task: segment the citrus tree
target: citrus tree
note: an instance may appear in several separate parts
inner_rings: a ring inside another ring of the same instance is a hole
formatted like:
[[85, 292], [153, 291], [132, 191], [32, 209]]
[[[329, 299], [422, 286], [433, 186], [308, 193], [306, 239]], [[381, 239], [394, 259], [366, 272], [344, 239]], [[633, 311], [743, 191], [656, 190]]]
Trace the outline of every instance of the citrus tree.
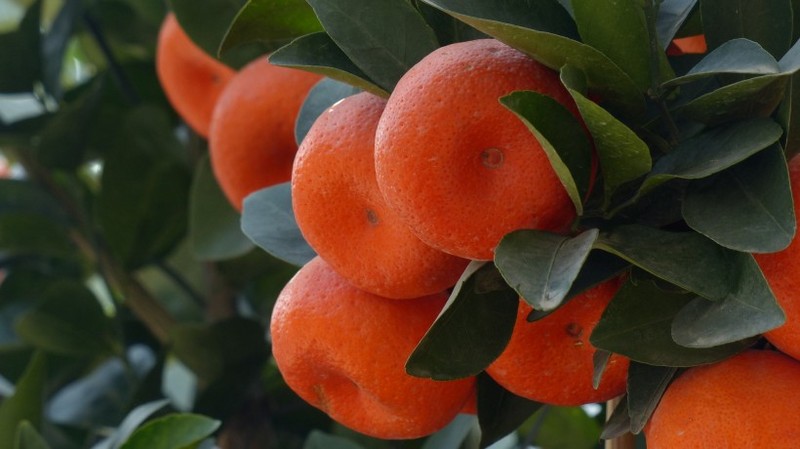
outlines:
[[795, 207], [800, 194], [800, 116], [792, 86], [800, 63], [800, 2], [790, 0], [226, 0], [0, 0], [0, 449], [57, 448], [415, 448], [422, 449], [651, 447], [793, 447], [800, 424], [793, 399], [800, 386], [800, 309]]

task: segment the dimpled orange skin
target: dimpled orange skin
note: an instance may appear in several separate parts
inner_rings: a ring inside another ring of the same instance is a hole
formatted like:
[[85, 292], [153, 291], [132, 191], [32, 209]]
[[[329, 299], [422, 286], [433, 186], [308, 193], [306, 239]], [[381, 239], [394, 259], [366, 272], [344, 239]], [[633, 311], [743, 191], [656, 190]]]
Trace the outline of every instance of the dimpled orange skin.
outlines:
[[369, 93], [361, 93], [345, 99], [326, 111], [317, 119], [302, 143], [296, 156], [292, 177], [293, 208], [298, 225], [309, 244], [340, 274], [357, 287], [379, 295], [394, 298], [412, 298], [440, 292], [454, 285], [469, 261], [436, 250], [418, 239], [385, 202], [375, 180], [374, 155], [375, 130], [386, 101]]
[[181, 28], [173, 13], [166, 15], [159, 34], [156, 55], [156, 69], [158, 78], [167, 97], [174, 109], [193, 130], [203, 137], [208, 136], [213, 110], [219, 96], [228, 82], [234, 75], [235, 71], [206, 53], [193, 42]]
[[454, 418], [474, 393], [475, 378], [444, 382], [413, 377], [405, 373], [404, 363], [446, 302], [447, 293], [400, 301], [380, 297], [355, 288], [337, 274], [318, 256], [301, 269], [280, 294], [274, 309], [271, 322], [272, 351], [279, 369], [290, 388], [306, 401], [327, 413], [331, 418], [356, 431], [379, 438], [390, 439], [409, 439], [428, 435], [442, 428]]
[[[786, 317], [786, 322], [780, 327], [765, 333], [766, 339], [780, 350], [800, 361], [800, 240], [796, 233], [790, 245], [783, 250], [775, 253], [761, 254], [754, 254], [755, 259], [760, 267]], [[800, 158], [794, 157], [789, 164], [791, 188], [793, 197], [795, 214], [800, 218], [800, 172]]]
[[629, 360], [619, 355], [612, 355], [597, 390], [592, 386], [594, 348], [589, 342], [590, 335], [600, 318], [605, 308], [619, 288], [619, 281], [615, 279], [598, 285], [574, 298], [553, 313], [535, 322], [527, 322], [527, 317], [532, 308], [521, 300], [516, 323], [510, 342], [502, 354], [485, 371], [500, 385], [519, 396], [547, 404], [570, 406], [609, 400], [625, 392]]
[[796, 448], [800, 439], [800, 415], [797, 411], [798, 397], [800, 390], [800, 362], [774, 351], [750, 350], [719, 363], [691, 368], [681, 375], [669, 386], [644, 430], [648, 449], [765, 449]]
[[514, 49], [495, 40], [484, 39], [449, 45], [434, 51], [409, 70], [401, 79], [392, 93], [378, 127], [376, 139], [376, 169], [379, 186], [387, 201], [403, 218], [420, 238], [432, 246], [459, 257], [478, 260], [492, 260], [494, 247], [507, 232], [523, 228], [563, 231], [575, 217], [575, 209], [536, 138], [516, 116], [499, 103], [498, 98], [517, 90], [533, 90], [551, 96], [577, 114], [573, 101], [560, 82], [557, 74]]
[[295, 122], [300, 109], [310, 89], [321, 79], [320, 75], [270, 64], [265, 57], [253, 61], [239, 71], [222, 94], [214, 111], [209, 139], [209, 149], [213, 171], [223, 191], [230, 202], [238, 211], [242, 210], [243, 199], [253, 191], [290, 180], [293, 158], [297, 150], [294, 132]]

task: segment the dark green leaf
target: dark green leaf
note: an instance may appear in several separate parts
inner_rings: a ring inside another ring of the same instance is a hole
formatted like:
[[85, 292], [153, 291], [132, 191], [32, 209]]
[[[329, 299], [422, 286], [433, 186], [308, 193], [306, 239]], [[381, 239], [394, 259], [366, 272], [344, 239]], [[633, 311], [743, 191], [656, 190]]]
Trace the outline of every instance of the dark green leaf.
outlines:
[[44, 354], [37, 352], [31, 359], [24, 373], [16, 385], [14, 394], [10, 397], [4, 399], [0, 406], [0, 448], [14, 448], [17, 429], [21, 422], [28, 421], [35, 427], [39, 427], [42, 421], [42, 417], [46, 368], [46, 360]]
[[49, 449], [50, 447], [41, 435], [37, 431], [33, 425], [28, 421], [22, 421], [17, 428], [16, 439], [14, 449]]
[[600, 427], [596, 420], [588, 416], [581, 407], [548, 407], [540, 410], [537, 414], [542, 416], [541, 426], [532, 441], [535, 446], [543, 448], [556, 449], [593, 449], [597, 446], [601, 431]]
[[622, 184], [636, 179], [650, 171], [652, 164], [649, 148], [631, 129], [599, 105], [587, 99], [582, 92], [580, 84], [580, 74], [574, 67], [566, 66], [562, 69], [561, 76], [562, 81], [575, 101], [582, 117], [593, 138], [604, 180], [605, 206], [609, 205], [613, 194]]
[[444, 428], [427, 438], [420, 449], [460, 449], [464, 441], [473, 429], [475, 429], [478, 423], [477, 416], [462, 413], [458, 415]]
[[677, 109], [676, 112], [688, 119], [710, 124], [749, 118], [769, 116], [783, 99], [786, 87], [788, 85], [789, 75], [778, 74], [776, 75], [766, 75], [748, 79], [725, 86], [694, 99]]
[[786, 318], [752, 255], [744, 253], [733, 253], [731, 258], [738, 271], [732, 291], [723, 301], [712, 302], [699, 298], [692, 300], [676, 314], [672, 327], [672, 337], [678, 344], [693, 348], [708, 348], [717, 347], [755, 336], [778, 327], [784, 323]]
[[501, 103], [517, 115], [535, 135], [548, 157], [552, 166], [573, 202], [579, 215], [583, 214], [583, 202], [589, 190], [592, 167], [592, 147], [581, 124], [570, 111], [549, 96], [530, 91], [513, 93], [500, 99]]
[[187, 414], [173, 414], [149, 422], [134, 432], [128, 440], [122, 445], [120, 449], [184, 449], [206, 438], [219, 428], [220, 422], [204, 416], [185, 413]]
[[39, 215], [23, 213], [17, 214], [0, 215], [0, 251], [6, 252], [11, 255], [33, 255], [66, 258], [73, 257], [75, 249], [70, 240], [66, 229], [58, 224], [47, 220]]
[[555, 309], [562, 301], [570, 290], [598, 235], [597, 229], [591, 229], [573, 238], [532, 230], [523, 230], [515, 231], [504, 236], [495, 251], [495, 264], [505, 280], [533, 308], [546, 311]]
[[436, 34], [441, 46], [448, 45], [452, 43], [461, 42], [478, 39], [487, 38], [488, 36], [469, 25], [457, 19], [434, 7], [422, 2], [416, 2], [416, 5], [427, 22], [433, 29]]
[[314, 86], [309, 92], [301, 108], [295, 123], [295, 138], [298, 145], [300, 144], [311, 127], [318, 117], [328, 108], [335, 103], [342, 99], [355, 94], [361, 90], [352, 86], [329, 78], [325, 78]]
[[621, 401], [615, 407], [611, 415], [606, 422], [601, 433], [600, 438], [606, 440], [616, 439], [630, 432], [631, 424], [631, 419], [628, 412], [628, 404], [625, 396], [623, 396]]
[[276, 65], [301, 69], [320, 74], [367, 91], [382, 97], [389, 97], [388, 92], [376, 84], [359, 68], [352, 62], [349, 58], [325, 32], [320, 32], [307, 35], [297, 39], [286, 46], [274, 52], [269, 59], [271, 63]]
[[293, 212], [291, 198], [291, 188], [289, 183], [284, 183], [254, 192], [245, 198], [242, 216], [242, 230], [254, 243], [275, 257], [298, 266], [302, 266], [316, 256], [314, 250], [307, 244], [298, 227]]
[[673, 319], [684, 306], [692, 301], [694, 296], [662, 290], [650, 281], [640, 281], [638, 284], [628, 281], [609, 304], [591, 335], [590, 342], [595, 347], [623, 355], [634, 361], [657, 366], [684, 367], [711, 363], [722, 360], [749, 347], [756, 340], [746, 340], [711, 348], [689, 348], [676, 344], [671, 335], [671, 323]]
[[322, 31], [322, 27], [310, 6], [303, 0], [248, 0], [233, 20], [221, 44], [219, 51], [223, 54], [232, 48], [242, 44], [258, 41], [266, 51], [274, 50], [296, 38], [310, 33]]
[[204, 156], [198, 163], [192, 184], [189, 200], [189, 239], [193, 253], [199, 260], [223, 260], [243, 255], [253, 248], [253, 244], [242, 232], [240, 222], [240, 216], [224, 195], [213, 174], [208, 156]]
[[533, 414], [543, 406], [543, 404], [520, 397], [504, 389], [486, 374], [478, 375], [478, 416], [481, 433], [480, 447], [485, 448], [514, 431]]
[[593, 355], [593, 369], [592, 384], [594, 389], [598, 389], [602, 379], [602, 375], [603, 375], [607, 367], [609, 361], [612, 355], [610, 352], [602, 350], [596, 350]]
[[128, 414], [113, 434], [93, 447], [93, 449], [118, 449], [123, 442], [127, 440], [134, 431], [146, 420], [152, 415], [169, 404], [169, 400], [164, 399], [149, 402], [139, 405]]
[[78, 356], [109, 355], [119, 353], [119, 343], [116, 339], [113, 323], [104, 313], [100, 304], [92, 293], [77, 281], [62, 280], [51, 284], [41, 293], [41, 303], [18, 319], [15, 327], [18, 333], [25, 341], [39, 348], [53, 353]]
[[703, 24], [703, 28], [709, 50], [715, 49], [724, 43], [735, 38], [746, 38], [757, 42], [776, 58], [784, 54], [792, 44], [792, 9], [791, 0], [700, 0], [700, 8]]
[[48, 31], [41, 40], [42, 48], [42, 81], [47, 91], [56, 98], [60, 98], [62, 93], [61, 80], [64, 57], [75, 23], [81, 12], [82, 6], [80, 0], [65, 0], [60, 10]]
[[438, 47], [438, 41], [433, 31], [410, 2], [391, 0], [308, 0], [330, 37], [349, 58], [380, 87], [388, 92], [392, 90], [399, 79], [409, 68]]
[[609, 104], [633, 117], [644, 110], [644, 102], [640, 90], [631, 78], [607, 57], [597, 50], [572, 38], [570, 19], [561, 6], [552, 0], [533, 2], [518, 1], [497, 3], [474, 0], [469, 2], [458, 0], [424, 0], [425, 2], [446, 12], [487, 34], [523, 52], [556, 71], [568, 63], [585, 72], [589, 86], [597, 91]]
[[696, 4], [698, 0], [663, 0], [659, 5], [656, 29], [659, 43], [662, 49], [666, 49], [669, 45], [677, 32], [688, 17]]
[[[779, 65], [782, 72], [787, 73], [793, 73], [800, 69], [800, 41], [798, 41], [783, 55], [779, 61]], [[799, 14], [794, 14], [797, 16]]]
[[0, 179], [0, 214], [4, 215], [9, 214], [21, 213], [41, 216], [59, 223], [65, 223], [67, 218], [65, 213], [54, 199], [37, 185], [30, 181], [24, 180]]
[[721, 74], [738, 74], [759, 75], [780, 73], [782, 70], [775, 58], [758, 44], [747, 39], [737, 38], [723, 44], [708, 54], [685, 75], [668, 81], [665, 85], [670, 86], [686, 83], [705, 77]]
[[653, 169], [643, 183], [638, 194], [643, 195], [662, 183], [674, 178], [687, 179], [700, 179], [722, 171], [742, 161], [773, 144], [779, 139], [783, 132], [780, 126], [772, 120], [755, 118], [750, 120], [715, 127], [680, 143], [674, 150], [658, 160]]
[[439, 380], [449, 380], [473, 376], [482, 371], [501, 354], [511, 337], [520, 300], [518, 294], [505, 284], [500, 274], [492, 264], [472, 262], [467, 268], [455, 288], [443, 311], [425, 335], [407, 361], [405, 370], [411, 375]]
[[343, 437], [327, 434], [319, 430], [314, 429], [310, 432], [303, 445], [303, 449], [363, 449], [362, 446]]
[[680, 287], [712, 300], [724, 299], [731, 291], [734, 272], [731, 260], [732, 252], [724, 249], [702, 235], [692, 232], [670, 232], [638, 225], [625, 225], [606, 233], [601, 234], [596, 243], [596, 248], [612, 253], [651, 273]]
[[786, 88], [785, 96], [779, 107], [777, 117], [785, 131], [782, 142], [786, 155], [787, 160], [789, 160], [800, 151], [800, 74], [794, 73], [790, 78]]
[[629, 367], [627, 387], [628, 393], [627, 397], [628, 413], [630, 417], [630, 429], [632, 433], [637, 434], [641, 432], [658, 404], [665, 390], [677, 371], [675, 367], [659, 367], [632, 362]]
[[757, 154], [712, 178], [707, 182], [695, 182], [691, 184], [683, 203], [683, 216], [690, 227], [725, 247], [744, 252], [768, 253], [784, 249], [791, 243], [796, 231], [796, 222], [787, 166], [784, 154], [779, 145], [774, 146]]
[[[620, 0], [606, 3], [599, 8], [595, 0], [571, 0], [577, 26], [583, 42], [605, 54], [633, 80], [642, 92], [646, 91], [651, 85], [653, 77], [651, 59], [657, 55], [651, 56], [650, 40], [644, 8], [641, 0]], [[665, 58], [663, 51], [659, 58]]]
[[[18, 29], [12, 32], [0, 35], [0, 68], [0, 92], [5, 93], [30, 92], [34, 90], [34, 84], [42, 78], [42, 62], [40, 25], [42, 4], [42, 0], [38, 0], [30, 5]], [[13, 429], [9, 432], [13, 434]]]

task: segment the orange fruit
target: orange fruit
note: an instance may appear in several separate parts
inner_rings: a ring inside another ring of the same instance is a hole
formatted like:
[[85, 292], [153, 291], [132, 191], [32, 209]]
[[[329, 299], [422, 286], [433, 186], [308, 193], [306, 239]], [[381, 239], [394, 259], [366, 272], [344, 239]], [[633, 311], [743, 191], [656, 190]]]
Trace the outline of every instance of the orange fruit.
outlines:
[[383, 298], [355, 288], [339, 275], [322, 259], [317, 257], [303, 267], [281, 292], [274, 308], [270, 326], [273, 356], [286, 383], [304, 400], [326, 412], [331, 418], [356, 431], [379, 438], [390, 439], [416, 438], [430, 434], [442, 428], [456, 416], [474, 392], [476, 379], [470, 378], [453, 381], [438, 381], [413, 377], [405, 372], [403, 365], [447, 301], [447, 294], [443, 293], [402, 301]]
[[[754, 254], [755, 259], [760, 267], [786, 317], [786, 322], [780, 327], [764, 334], [767, 340], [783, 352], [800, 361], [800, 241], [796, 234], [789, 246], [780, 252], [761, 254]], [[791, 187], [796, 217], [800, 217], [800, 158], [794, 157], [789, 164]]]
[[288, 181], [291, 175], [292, 164], [297, 147], [294, 132], [295, 122], [300, 109], [309, 91], [322, 76], [307, 72], [273, 65], [264, 57], [250, 63], [239, 71], [221, 95], [213, 114], [209, 142], [209, 149], [213, 171], [226, 197], [237, 210], [241, 211], [243, 199], [251, 193], [262, 188]]
[[669, 386], [644, 430], [648, 449], [737, 448], [760, 449], [795, 448], [800, 440], [800, 416], [797, 412], [797, 400], [800, 389], [800, 363], [778, 352], [751, 350], [718, 363], [690, 368]]
[[571, 98], [559, 80], [558, 74], [510, 47], [492, 38], [446, 45], [425, 57], [402, 77], [391, 95], [378, 127], [376, 138], [376, 170], [379, 186], [387, 201], [423, 241], [441, 250], [460, 257], [479, 260], [492, 260], [494, 248], [506, 233], [521, 228], [561, 231], [567, 228], [576, 215], [574, 207], [536, 138], [514, 114], [499, 103], [498, 98], [517, 90], [531, 90], [551, 96], [577, 114]]
[[619, 280], [613, 279], [590, 289], [572, 299], [551, 314], [537, 321], [528, 322], [527, 317], [532, 309], [526, 302], [520, 301], [516, 323], [510, 342], [504, 351], [485, 371], [499, 384], [516, 395], [547, 404], [569, 406], [609, 400], [625, 392], [629, 359], [612, 354], [597, 390], [593, 388], [592, 381], [594, 367], [593, 358], [596, 349], [588, 342], [592, 331], [599, 321], [604, 310], [619, 288]]
[[666, 54], [672, 56], [677, 56], [689, 54], [704, 54], [707, 50], [707, 45], [705, 36], [702, 34], [673, 39], [672, 41], [666, 50]]
[[412, 298], [440, 292], [454, 285], [469, 261], [436, 250], [418, 239], [383, 199], [375, 180], [374, 147], [375, 131], [386, 101], [369, 93], [362, 93], [344, 99], [322, 114], [314, 123], [297, 152], [292, 175], [292, 191], [293, 207], [298, 225], [309, 244], [342, 276], [359, 288], [382, 296], [394, 298]]
[[235, 71], [206, 53], [194, 43], [182, 29], [174, 15], [169, 13], [162, 24], [158, 38], [156, 54], [156, 72], [162, 87], [168, 99], [177, 112], [190, 127], [201, 136], [207, 137], [213, 110], [218, 97], [227, 83], [234, 75]]

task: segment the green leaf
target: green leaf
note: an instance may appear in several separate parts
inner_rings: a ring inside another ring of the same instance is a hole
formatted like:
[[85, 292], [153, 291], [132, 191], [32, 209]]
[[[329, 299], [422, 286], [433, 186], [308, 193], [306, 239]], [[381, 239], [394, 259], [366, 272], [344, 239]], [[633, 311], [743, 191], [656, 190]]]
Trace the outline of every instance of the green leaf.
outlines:
[[113, 323], [104, 313], [100, 304], [92, 293], [78, 281], [62, 280], [49, 284], [41, 294], [41, 303], [18, 319], [15, 328], [19, 335], [28, 343], [44, 350], [58, 354], [78, 356], [93, 356], [112, 355], [118, 353], [120, 343], [117, 341]]
[[469, 25], [453, 17], [434, 7], [422, 2], [415, 2], [416, 6], [427, 22], [433, 29], [437, 36], [440, 45], [443, 46], [453, 43], [462, 42], [471, 40], [487, 38], [488, 36]]
[[440, 9], [483, 32], [527, 54], [541, 63], [555, 70], [561, 69], [564, 65], [569, 64], [584, 72], [589, 86], [614, 108], [624, 112], [627, 116], [634, 117], [644, 111], [644, 99], [636, 83], [610, 59], [599, 51], [574, 39], [569, 17], [564, 9], [553, 0], [530, 2], [487, 2], [479, 0], [423, 0], [429, 4]]
[[592, 147], [581, 124], [571, 112], [551, 97], [530, 91], [523, 91], [513, 93], [500, 99], [501, 103], [517, 115], [536, 137], [547, 155], [550, 162], [573, 202], [579, 215], [583, 214], [583, 200], [589, 192], [592, 172]]
[[221, 422], [201, 415], [187, 414], [172, 414], [149, 422], [134, 432], [128, 440], [119, 449], [184, 449], [191, 445], [199, 442], [209, 436], [219, 428]]
[[604, 440], [612, 440], [630, 432], [631, 424], [631, 419], [628, 412], [628, 404], [626, 396], [623, 396], [620, 401], [613, 410], [611, 415], [606, 422], [601, 433], [600, 438]]
[[272, 64], [300, 69], [320, 74], [364, 90], [385, 98], [389, 96], [388, 92], [376, 84], [359, 68], [349, 58], [325, 32], [319, 32], [300, 37], [291, 43], [274, 52], [269, 58]]
[[80, 0], [65, 0], [61, 9], [52, 23], [47, 33], [41, 38], [42, 70], [42, 81], [47, 91], [56, 98], [61, 98], [62, 93], [61, 78], [63, 65], [68, 44], [76, 22], [81, 12], [82, 6]]
[[463, 443], [473, 429], [475, 429], [478, 423], [477, 417], [472, 415], [462, 413], [458, 415], [445, 427], [426, 439], [420, 449], [460, 449]]
[[7, 93], [33, 92], [35, 82], [42, 79], [42, 63], [40, 23], [41, 19], [42, 0], [37, 0], [29, 6], [18, 29], [12, 32], [0, 34], [0, 67], [4, 67], [0, 72], [0, 92]]
[[700, 10], [703, 23], [703, 29], [709, 49], [711, 50], [734, 38], [746, 38], [759, 43], [770, 53], [777, 58], [785, 53], [792, 43], [792, 26], [793, 14], [791, 0], [700, 0]]
[[698, 0], [663, 0], [659, 5], [656, 28], [659, 43], [662, 49], [666, 49], [669, 45], [684, 22], [689, 16]]
[[75, 248], [72, 244], [66, 230], [61, 224], [48, 221], [40, 215], [24, 213], [8, 214], [0, 215], [0, 250], [10, 255], [28, 255], [45, 256], [61, 258], [69, 258], [74, 257]]
[[613, 194], [621, 185], [638, 178], [650, 171], [652, 164], [649, 148], [630, 128], [607, 111], [595, 103], [587, 99], [582, 92], [579, 72], [574, 67], [566, 66], [561, 71], [562, 81], [575, 101], [582, 117], [593, 138], [604, 180], [605, 206], [609, 206]]
[[289, 43], [293, 39], [310, 33], [322, 31], [322, 26], [310, 6], [303, 0], [248, 0], [233, 20], [218, 50], [222, 54], [239, 45], [256, 41], [260, 42], [266, 51], [271, 51]]
[[343, 437], [327, 434], [319, 430], [315, 429], [310, 432], [303, 445], [303, 449], [363, 449], [362, 446]]
[[712, 124], [735, 120], [769, 116], [783, 99], [790, 75], [782, 74], [765, 75], [730, 84], [694, 99], [676, 109], [676, 113], [687, 119]]
[[456, 286], [442, 312], [406, 362], [406, 371], [411, 375], [438, 380], [450, 380], [473, 376], [482, 371], [501, 354], [510, 339], [514, 327], [519, 301], [519, 295], [505, 284], [500, 274], [491, 263], [472, 262], [467, 268]]
[[244, 234], [241, 229], [239, 215], [224, 195], [213, 174], [208, 155], [204, 155], [198, 163], [192, 183], [189, 199], [189, 239], [193, 254], [200, 260], [209, 260], [214, 261], [228, 259], [243, 255], [253, 249], [253, 244]]
[[598, 389], [605, 371], [612, 355], [610, 352], [602, 350], [596, 350], [593, 355], [593, 369], [592, 384], [594, 389]]
[[41, 426], [42, 418], [45, 380], [46, 376], [46, 360], [44, 354], [40, 352], [36, 352], [28, 364], [22, 376], [16, 384], [14, 394], [10, 397], [4, 399], [0, 405], [0, 448], [14, 448], [17, 429], [21, 422], [28, 421], [35, 427]]
[[[607, 3], [599, 8], [595, 0], [571, 0], [576, 23], [583, 43], [599, 50], [630, 76], [642, 93], [649, 88], [653, 77], [651, 63], [651, 57], [650, 38], [642, 0], [619, 0]], [[665, 58], [663, 51], [659, 58]]]
[[675, 367], [659, 367], [632, 362], [629, 367], [627, 387], [627, 397], [628, 413], [630, 417], [630, 431], [636, 435], [642, 431], [659, 402], [664, 392], [677, 371]]
[[481, 433], [480, 447], [485, 448], [514, 431], [532, 415], [544, 405], [513, 394], [499, 385], [489, 375], [483, 374], [478, 376], [478, 416]]
[[102, 176], [102, 188], [97, 201], [99, 217], [110, 246], [129, 268], [137, 268], [167, 254], [185, 234], [188, 224], [188, 199], [191, 182], [189, 166], [181, 159], [183, 149], [174, 136], [170, 122], [163, 110], [148, 106], [143, 106], [130, 111], [125, 118], [115, 146], [106, 158]]
[[290, 183], [284, 183], [254, 192], [246, 197], [243, 204], [242, 221], [242, 230], [254, 243], [275, 257], [298, 266], [302, 266], [317, 255], [303, 237], [297, 225], [292, 208]]
[[134, 431], [146, 420], [152, 415], [169, 404], [169, 400], [164, 399], [149, 402], [139, 405], [128, 413], [128, 414], [111, 436], [94, 446], [93, 449], [117, 449], [123, 442], [127, 440]]
[[738, 271], [730, 294], [721, 301], [712, 302], [699, 298], [692, 300], [677, 313], [672, 324], [672, 337], [678, 344], [692, 348], [712, 348], [753, 337], [778, 327], [785, 322], [786, 316], [778, 304], [758, 265], [751, 254], [741, 253], [732, 253], [731, 259]]
[[779, 145], [774, 145], [769, 149], [762, 151], [705, 182], [695, 182], [690, 185], [683, 203], [682, 213], [687, 225], [725, 247], [744, 252], [766, 253], [782, 250], [790, 244], [796, 232], [796, 222], [787, 164], [782, 150]]
[[344, 53], [379, 86], [387, 92], [392, 91], [396, 83], [409, 68], [438, 47], [438, 41], [433, 31], [410, 2], [393, 0], [308, 0], [329, 35]]
[[791, 77], [786, 89], [785, 96], [776, 115], [785, 131], [782, 142], [787, 160], [791, 160], [792, 157], [800, 152], [800, 74], [794, 73]]
[[668, 86], [673, 86], [697, 80], [702, 78], [719, 74], [736, 74], [759, 75], [780, 73], [782, 70], [775, 58], [758, 44], [747, 39], [737, 38], [724, 43], [706, 56], [683, 76], [672, 79], [663, 85]]
[[302, 142], [311, 127], [318, 117], [327, 109], [335, 103], [342, 99], [355, 94], [359, 92], [359, 89], [347, 84], [328, 78], [324, 78], [310, 90], [298, 114], [295, 124], [295, 138], [298, 145]]
[[775, 143], [781, 136], [783, 131], [779, 125], [770, 119], [755, 118], [748, 120], [724, 125], [712, 128], [682, 142], [672, 151], [659, 159], [641, 186], [637, 196], [643, 195], [662, 183], [675, 178], [686, 179], [698, 179], [707, 177], [724, 170], [744, 160]]
[[37, 431], [33, 425], [28, 421], [22, 421], [17, 428], [16, 439], [14, 449], [49, 449], [50, 447], [41, 435]]
[[12, 214], [22, 212], [22, 213], [39, 215], [61, 223], [66, 223], [67, 219], [65, 212], [61, 209], [56, 201], [36, 184], [28, 180], [0, 179], [0, 214]]
[[588, 416], [581, 407], [550, 407], [540, 409], [534, 419], [541, 418], [540, 427], [532, 442], [536, 447], [558, 449], [593, 449], [597, 447], [601, 431], [600, 426], [596, 420]]
[[495, 264], [505, 280], [529, 305], [536, 309], [547, 311], [555, 309], [568, 294], [598, 235], [598, 229], [590, 229], [573, 238], [534, 230], [518, 230], [504, 236], [495, 251]]
[[599, 322], [590, 336], [590, 342], [595, 347], [623, 355], [634, 361], [650, 365], [674, 367], [686, 367], [716, 362], [742, 351], [753, 344], [755, 339], [746, 340], [710, 348], [690, 348], [679, 345], [672, 339], [671, 328], [671, 321], [685, 305], [691, 302], [694, 296], [662, 290], [649, 280], [636, 283], [628, 281], [620, 290], [605, 310]]
[[671, 232], [638, 225], [623, 225], [609, 232], [602, 233], [595, 244], [596, 248], [612, 253], [626, 260], [651, 274], [711, 300], [721, 300], [731, 292], [735, 272], [731, 261], [732, 251], [724, 249], [702, 235], [692, 232]]

